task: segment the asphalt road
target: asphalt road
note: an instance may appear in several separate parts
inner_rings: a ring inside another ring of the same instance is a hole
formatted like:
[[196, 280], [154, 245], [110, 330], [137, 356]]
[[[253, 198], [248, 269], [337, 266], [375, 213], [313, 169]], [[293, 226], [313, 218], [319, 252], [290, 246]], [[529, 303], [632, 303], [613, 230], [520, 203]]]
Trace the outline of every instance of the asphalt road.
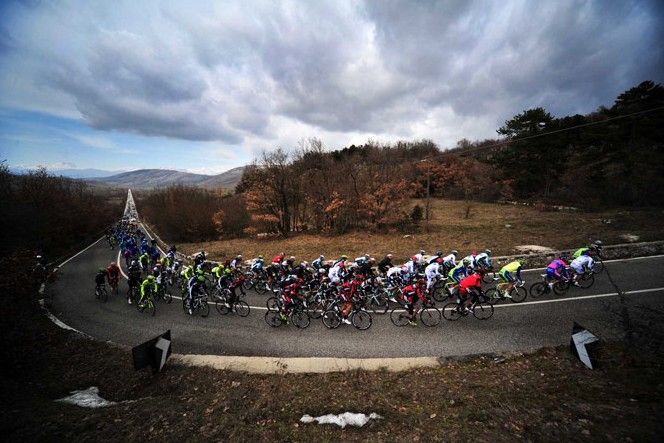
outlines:
[[[618, 319], [606, 309], [606, 304], [618, 304], [617, 296], [591, 298], [586, 296], [615, 293], [605, 273], [599, 275], [594, 286], [587, 290], [572, 288], [564, 297], [546, 296], [533, 303], [529, 297], [525, 303], [497, 305], [494, 316], [486, 321], [480, 321], [471, 316], [452, 322], [444, 320], [436, 327], [395, 327], [387, 315], [373, 315], [373, 326], [368, 331], [359, 331], [346, 324], [335, 330], [327, 330], [320, 320], [313, 320], [309, 328], [301, 330], [285, 325], [279, 328], [270, 328], [264, 321], [265, 309], [252, 309], [249, 317], [221, 316], [212, 305], [209, 318], [191, 317], [183, 312], [180, 300], [174, 299], [170, 306], [158, 301], [156, 317], [151, 317], [128, 305], [124, 296], [111, 296], [106, 304], [94, 298], [94, 278], [97, 268], [117, 259], [117, 250], [111, 251], [102, 239], [87, 250], [69, 261], [62, 267], [59, 280], [46, 289], [53, 298], [52, 313], [66, 324], [98, 339], [134, 346], [171, 328], [173, 340], [173, 351], [179, 353], [256, 356], [301, 357], [356, 357], [454, 356], [481, 353], [529, 350], [544, 346], [568, 343], [573, 322], [577, 321], [602, 338], [616, 337], [619, 332]], [[629, 303], [664, 307], [664, 256], [605, 263], [617, 284], [625, 291], [643, 290], [628, 296]], [[251, 293], [246, 297], [250, 305], [263, 308], [266, 297]], [[539, 278], [540, 271], [529, 271], [524, 274], [528, 287]], [[120, 285], [121, 294], [126, 290], [126, 279]]]

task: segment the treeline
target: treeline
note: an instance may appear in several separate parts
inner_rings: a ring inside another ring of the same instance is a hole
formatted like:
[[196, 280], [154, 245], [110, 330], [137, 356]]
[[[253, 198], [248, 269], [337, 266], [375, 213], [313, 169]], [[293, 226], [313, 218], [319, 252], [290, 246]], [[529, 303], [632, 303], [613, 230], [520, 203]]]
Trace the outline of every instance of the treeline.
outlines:
[[217, 239], [221, 233], [240, 235], [248, 225], [250, 218], [242, 196], [224, 194], [220, 191], [214, 191], [183, 185], [176, 185], [167, 188], [135, 193], [136, 202], [140, 216], [156, 226], [160, 236], [175, 242], [196, 242]]
[[543, 205], [552, 204], [572, 205], [587, 209], [621, 206], [664, 206], [664, 87], [647, 80], [619, 95], [610, 108], [603, 107], [590, 114], [555, 118], [543, 108], [528, 109], [515, 116], [498, 129], [499, 138], [474, 142], [462, 139], [454, 149], [443, 151], [429, 140], [383, 144], [373, 142], [328, 152], [319, 140], [311, 139], [289, 152], [280, 149], [265, 153], [246, 169], [234, 195], [225, 196], [195, 188], [176, 187], [156, 192], [138, 207], [141, 212], [158, 225], [164, 235], [177, 241], [194, 241], [212, 239], [220, 235], [231, 237], [257, 233], [278, 233], [286, 237], [293, 232], [343, 233], [355, 229], [378, 231], [412, 229], [427, 213], [420, 207], [410, 208], [409, 199], [427, 197], [489, 201], [518, 199]]
[[13, 175], [6, 164], [2, 163], [0, 167], [0, 243], [0, 255], [7, 255], [18, 249], [29, 249], [41, 252], [48, 259], [54, 259], [83, 242], [92, 240], [121, 217], [124, 203], [124, 192], [90, 188], [85, 182], [50, 175], [46, 169], [41, 168], [22, 175]]

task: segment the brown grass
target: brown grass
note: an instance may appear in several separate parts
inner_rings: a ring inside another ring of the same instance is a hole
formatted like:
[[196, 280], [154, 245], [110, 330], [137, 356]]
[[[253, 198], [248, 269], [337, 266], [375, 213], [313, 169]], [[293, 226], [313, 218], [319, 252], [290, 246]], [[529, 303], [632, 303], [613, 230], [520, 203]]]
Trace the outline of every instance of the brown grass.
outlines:
[[[468, 204], [462, 201], [436, 200], [431, 203], [432, 215], [427, 234], [424, 221], [420, 232], [412, 232], [408, 238], [402, 233], [393, 232], [388, 234], [354, 233], [337, 236], [330, 236], [307, 234], [296, 234], [287, 239], [279, 238], [266, 239], [246, 238], [180, 245], [183, 250], [189, 253], [201, 250], [211, 253], [214, 260], [240, 253], [249, 258], [262, 254], [269, 258], [282, 251], [304, 260], [310, 260], [322, 253], [328, 258], [346, 254], [353, 258], [368, 252], [378, 258], [391, 251], [399, 259], [404, 259], [422, 249], [429, 251], [457, 249], [462, 253], [488, 248], [492, 249], [494, 255], [507, 255], [515, 253], [514, 246], [532, 244], [560, 249], [573, 248], [598, 238], [607, 244], [624, 242], [619, 235], [628, 233], [639, 236], [642, 241], [664, 239], [664, 228], [660, 220], [664, 214], [663, 210], [611, 210], [599, 212], [543, 212], [531, 207], [484, 203], [471, 203], [470, 218], [464, 218]], [[610, 225], [601, 221], [611, 219]]]

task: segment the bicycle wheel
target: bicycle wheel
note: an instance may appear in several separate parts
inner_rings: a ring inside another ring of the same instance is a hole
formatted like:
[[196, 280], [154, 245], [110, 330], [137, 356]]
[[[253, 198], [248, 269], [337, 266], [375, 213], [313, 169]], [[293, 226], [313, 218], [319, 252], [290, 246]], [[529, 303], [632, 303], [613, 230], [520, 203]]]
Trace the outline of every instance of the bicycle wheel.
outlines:
[[484, 293], [488, 303], [493, 304], [494, 304], [501, 299], [496, 288], [489, 288]]
[[246, 317], [248, 316], [250, 312], [250, 308], [248, 304], [243, 301], [239, 301], [235, 303], [234, 307], [234, 311], [241, 317]]
[[265, 315], [264, 318], [265, 322], [271, 327], [275, 328], [281, 326], [282, 322], [279, 312], [275, 311], [268, 310]]
[[433, 307], [428, 307], [420, 310], [420, 319], [423, 324], [428, 327], [433, 327], [438, 325], [441, 321], [441, 313], [437, 308]]
[[317, 300], [310, 304], [307, 311], [309, 316], [312, 318], [317, 319], [321, 318], [323, 314], [325, 306], [324, 302]]
[[328, 310], [323, 313], [322, 317], [322, 321], [325, 326], [329, 329], [334, 329], [338, 328], [341, 323], [341, 319], [338, 313], [334, 310]]
[[599, 274], [603, 272], [605, 267], [605, 266], [602, 260], [597, 259], [599, 260], [595, 260], [593, 268], [594, 273]]
[[482, 282], [487, 283], [491, 283], [495, 281], [495, 272], [487, 272], [482, 275]]
[[433, 289], [432, 294], [433, 299], [439, 302], [444, 302], [449, 296], [449, 295], [445, 289], [444, 285], [440, 284], [441, 285], [435, 285]]
[[459, 304], [455, 302], [452, 302], [447, 304], [441, 309], [442, 315], [446, 320], [451, 321], [455, 321], [464, 316], [458, 309]]
[[188, 313], [189, 306], [190, 304], [188, 298], [185, 296], [183, 296], [182, 299], [182, 303], [183, 311], [186, 313]]
[[172, 302], [173, 298], [171, 294], [168, 290], [165, 290], [162, 295], [162, 297], [164, 301], [166, 304], [170, 304]]
[[297, 310], [299, 311], [292, 311], [290, 317], [293, 324], [297, 327], [301, 329], [307, 328], [310, 324], [310, 319], [306, 312]]
[[269, 297], [266, 301], [266, 305], [268, 310], [277, 311], [279, 310], [279, 302], [277, 298], [278, 297]]
[[530, 295], [535, 298], [539, 297], [547, 293], [548, 291], [548, 286], [546, 283], [542, 282], [537, 282], [530, 286]]
[[382, 294], [376, 294], [370, 298], [369, 303], [369, 309], [376, 314], [384, 314], [387, 312], [389, 305], [387, 299], [382, 296]]
[[556, 295], [563, 295], [569, 288], [570, 284], [568, 280], [560, 280], [555, 283], [554, 282], [553, 290]]
[[217, 300], [215, 303], [216, 310], [218, 311], [220, 315], [225, 315], [229, 313], [230, 311], [226, 304], [225, 300]]
[[595, 281], [594, 273], [590, 272], [592, 273], [584, 273], [578, 280], [579, 287], [586, 289], [592, 287]]
[[354, 311], [351, 317], [351, 322], [355, 328], [362, 331], [366, 330], [370, 328], [372, 324], [372, 317], [369, 312], [362, 310], [357, 310], [359, 311]]
[[519, 286], [514, 286], [510, 294], [512, 298], [511, 297], [512, 302], [517, 303], [523, 302], [526, 298], [528, 294], [527, 290], [523, 287]]
[[478, 302], [474, 304], [473, 309], [473, 314], [477, 319], [482, 320], [486, 320], [494, 315], [494, 306], [489, 303]]
[[401, 327], [407, 325], [409, 321], [408, 314], [402, 307], [398, 307], [393, 309], [390, 314], [390, 318], [392, 322], [395, 326]]
[[100, 300], [105, 303], [108, 299], [108, 293], [106, 289], [107, 288], [102, 287], [100, 291]]
[[156, 310], [155, 302], [154, 301], [152, 297], [149, 297], [145, 303], [145, 308], [151, 316], [155, 316]]
[[201, 315], [201, 317], [205, 318], [208, 317], [210, 310], [207, 300], [201, 300], [200, 303], [198, 310], [200, 311]]
[[266, 293], [269, 289], [266, 282], [262, 280], [259, 280], [259, 281], [255, 283], [254, 288], [255, 291], [261, 295]]

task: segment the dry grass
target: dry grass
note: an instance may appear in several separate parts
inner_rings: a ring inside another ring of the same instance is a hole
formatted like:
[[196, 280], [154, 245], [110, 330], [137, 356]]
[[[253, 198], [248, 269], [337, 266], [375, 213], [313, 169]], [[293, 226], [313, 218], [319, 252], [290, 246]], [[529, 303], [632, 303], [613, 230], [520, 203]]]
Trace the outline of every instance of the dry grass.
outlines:
[[[607, 244], [624, 242], [619, 235], [628, 233], [639, 236], [642, 241], [664, 239], [664, 228], [660, 220], [664, 214], [663, 210], [612, 210], [600, 212], [543, 212], [531, 207], [471, 202], [470, 217], [464, 218], [468, 205], [462, 201], [436, 200], [432, 202], [432, 218], [429, 224], [429, 232], [412, 232], [409, 237], [397, 232], [386, 234], [354, 233], [338, 236], [297, 234], [287, 239], [264, 239], [248, 238], [179, 245], [187, 253], [203, 250], [211, 253], [214, 260], [240, 253], [247, 257], [254, 257], [260, 254], [270, 257], [282, 251], [304, 260], [310, 260], [322, 253], [327, 257], [336, 257], [344, 253], [354, 258], [367, 252], [380, 258], [390, 251], [399, 259], [404, 259], [421, 249], [433, 252], [439, 249], [445, 250], [456, 249], [463, 253], [490, 247], [495, 255], [507, 255], [515, 253], [514, 246], [530, 244], [546, 246], [556, 249], [574, 248], [598, 237]], [[601, 221], [611, 219], [610, 225]]]

